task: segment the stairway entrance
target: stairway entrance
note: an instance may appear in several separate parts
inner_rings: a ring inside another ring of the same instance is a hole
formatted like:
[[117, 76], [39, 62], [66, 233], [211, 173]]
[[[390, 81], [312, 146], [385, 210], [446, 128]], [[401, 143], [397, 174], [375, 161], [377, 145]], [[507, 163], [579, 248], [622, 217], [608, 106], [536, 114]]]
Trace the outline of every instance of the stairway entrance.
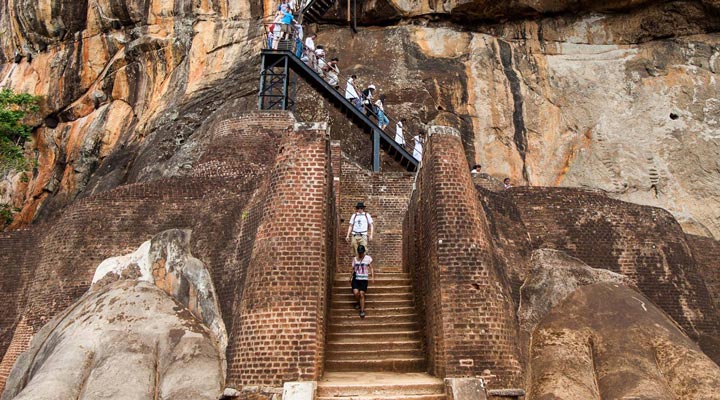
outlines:
[[[427, 374], [427, 364], [419, 315], [415, 307], [413, 284], [408, 272], [403, 270], [402, 229], [414, 178], [412, 174], [397, 172], [371, 173], [344, 157], [332, 166], [338, 173], [337, 209], [340, 215], [336, 270], [330, 302], [325, 353], [325, 374], [318, 384], [318, 397], [322, 399], [381, 399], [436, 400], [445, 399], [443, 381]], [[375, 223], [375, 238], [368, 245], [368, 254], [373, 257], [375, 281], [369, 283], [364, 319], [360, 318], [351, 289], [351, 249], [344, 239], [355, 204], [362, 200]]]
[[337, 273], [333, 286], [326, 354], [325, 375], [318, 385], [318, 398], [323, 399], [339, 399], [368, 400], [372, 399], [413, 400], [442, 400], [446, 398], [442, 381], [425, 373], [426, 363], [418, 317], [414, 304], [411, 279], [406, 272], [379, 272], [369, 287], [366, 299], [366, 317], [362, 320], [354, 306], [355, 302], [350, 285], [351, 273]]

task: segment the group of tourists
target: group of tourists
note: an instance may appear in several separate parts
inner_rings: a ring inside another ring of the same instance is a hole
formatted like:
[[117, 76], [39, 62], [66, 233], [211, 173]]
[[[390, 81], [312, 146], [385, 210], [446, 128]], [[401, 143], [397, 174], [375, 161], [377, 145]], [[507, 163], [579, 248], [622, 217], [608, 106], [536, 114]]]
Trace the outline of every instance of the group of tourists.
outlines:
[[[281, 46], [288, 46], [287, 50], [294, 48], [295, 55], [303, 61], [331, 86], [336, 90], [341, 91], [341, 77], [338, 57], [328, 57], [324, 46], [316, 43], [317, 36], [314, 32], [304, 36], [303, 27], [295, 18], [293, 14], [299, 11], [299, 3], [295, 0], [283, 0], [277, 9], [273, 22], [267, 25], [267, 47], [276, 50]], [[380, 129], [384, 131], [390, 126], [390, 120], [386, 111], [386, 94], [377, 95], [378, 89], [373, 83], [361, 90], [355, 74], [345, 81], [345, 90], [344, 97], [360, 111], [366, 115], [375, 118]], [[424, 138], [423, 134], [419, 133], [413, 137], [412, 150], [414, 158], [420, 161], [422, 157]], [[407, 147], [403, 130], [407, 119], [403, 118], [395, 122], [395, 142], [401, 146]]]

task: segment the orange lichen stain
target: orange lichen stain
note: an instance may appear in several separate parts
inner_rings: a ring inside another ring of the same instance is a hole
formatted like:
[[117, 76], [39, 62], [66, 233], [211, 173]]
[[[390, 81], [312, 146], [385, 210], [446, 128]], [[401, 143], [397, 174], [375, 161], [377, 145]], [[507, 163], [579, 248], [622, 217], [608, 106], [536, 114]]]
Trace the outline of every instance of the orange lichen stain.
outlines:
[[591, 143], [592, 136], [592, 132], [591, 128], [588, 128], [583, 136], [582, 140], [580, 144], [571, 146], [568, 152], [564, 155], [564, 159], [563, 166], [556, 177], [554, 182], [554, 186], [560, 186], [566, 175], [569, 171], [573, 161], [578, 152], [580, 148], [589, 148]]

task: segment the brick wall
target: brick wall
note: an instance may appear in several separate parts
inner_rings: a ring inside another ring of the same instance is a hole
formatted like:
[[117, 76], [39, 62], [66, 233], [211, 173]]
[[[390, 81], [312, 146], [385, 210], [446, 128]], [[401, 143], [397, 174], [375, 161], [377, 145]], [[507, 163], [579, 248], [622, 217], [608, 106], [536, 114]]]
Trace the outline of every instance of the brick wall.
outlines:
[[499, 384], [512, 384], [519, 381], [521, 371], [516, 340], [517, 332], [511, 295], [507, 278], [495, 263], [493, 245], [486, 216], [471, 179], [459, 131], [444, 127], [432, 127], [422, 166], [405, 223], [406, 235], [405, 248], [406, 262], [417, 285], [415, 293], [424, 318], [427, 349], [432, 372], [439, 376], [478, 376], [487, 368], [498, 377]]
[[685, 235], [676, 220], [666, 210], [628, 203], [612, 199], [599, 192], [567, 188], [514, 188], [504, 193], [516, 204], [527, 230], [532, 248], [549, 248], [561, 250], [595, 268], [603, 268], [626, 275], [632, 279], [643, 293], [678, 322], [690, 337], [699, 342], [704, 351], [717, 362], [720, 355], [720, 329], [719, 316], [693, 257]]
[[353, 162], [344, 155], [340, 161], [339, 188], [340, 196], [338, 206], [339, 215], [338, 244], [338, 268], [347, 272], [350, 268], [352, 257], [352, 250], [344, 239], [349, 225], [349, 219], [355, 211], [355, 206], [359, 201], [363, 201], [374, 222], [374, 240], [369, 243], [368, 254], [374, 258], [374, 267], [376, 272], [391, 271], [400, 271], [403, 265], [402, 256], [403, 224], [414, 179], [413, 174], [405, 172], [396, 172], [384, 171], [379, 174], [374, 173]]
[[720, 312], [720, 241], [710, 238], [692, 235], [687, 235], [688, 241], [694, 257], [696, 261], [698, 270], [707, 287], [716, 309]]
[[311, 128], [300, 125], [296, 131], [284, 137], [269, 182], [268, 195], [254, 245], [242, 297], [237, 312], [238, 322], [234, 328], [233, 335], [238, 344], [234, 355], [228, 362], [232, 384], [281, 385], [283, 381], [317, 379], [322, 372], [325, 331], [325, 314], [330, 279], [327, 273], [332, 256], [325, 253], [334, 245], [330, 232], [334, 232], [328, 134], [325, 126]]
[[[87, 290], [95, 268], [105, 258], [133, 251], [144, 241], [164, 230], [174, 228], [192, 228], [192, 249], [195, 256], [203, 261], [211, 272], [218, 294], [225, 324], [230, 335], [227, 356], [228, 360], [236, 360], [243, 349], [233, 332], [241, 332], [239, 309], [246, 290], [248, 277], [255, 268], [251, 263], [257, 253], [256, 240], [272, 194], [271, 176], [279, 172], [275, 158], [281, 143], [291, 137], [305, 140], [309, 135], [293, 132], [294, 117], [288, 112], [255, 112], [217, 124], [210, 143], [198, 149], [203, 155], [183, 177], [165, 178], [149, 182], [124, 186], [77, 201], [55, 220], [23, 230], [0, 234], [0, 299], [6, 307], [0, 317], [0, 354], [6, 355], [0, 363], [0, 389], [4, 386], [3, 367], [14, 363], [14, 358], [27, 346], [26, 333], [36, 331], [53, 316], [71, 304]], [[316, 332], [307, 334], [315, 344], [324, 342], [325, 317], [316, 307], [314, 324], [309, 320], [301, 322]], [[312, 206], [314, 211], [327, 205], [323, 218], [332, 213], [330, 193], [308, 192], [301, 182], [299, 193], [325, 200]], [[276, 326], [282, 326], [279, 335], [294, 323], [298, 310], [288, 309], [277, 314]], [[311, 355], [298, 355], [311, 359], [316, 371], [322, 370], [321, 346], [316, 345]], [[285, 281], [276, 273], [273, 280], [262, 280], [268, 287], [253, 289], [267, 294]], [[334, 241], [317, 248], [317, 234], [313, 233], [314, 254], [333, 254]], [[297, 174], [330, 175], [320, 163], [321, 172], [316, 167], [302, 166], [297, 169]], [[235, 383], [256, 383], [251, 381], [243, 382], [237, 365], [229, 371], [228, 380]], [[276, 372], [269, 366], [260, 380], [278, 382]], [[335, 229], [334, 223], [314, 222], [313, 229]], [[311, 261], [313, 273], [329, 264], [327, 258], [323, 263]], [[325, 297], [322, 286], [316, 286], [318, 297]], [[24, 316], [26, 323], [21, 331], [16, 328]], [[317, 143], [319, 153], [329, 151]], [[325, 306], [318, 298], [313, 307]], [[334, 239], [334, 235], [325, 232], [323, 237]]]

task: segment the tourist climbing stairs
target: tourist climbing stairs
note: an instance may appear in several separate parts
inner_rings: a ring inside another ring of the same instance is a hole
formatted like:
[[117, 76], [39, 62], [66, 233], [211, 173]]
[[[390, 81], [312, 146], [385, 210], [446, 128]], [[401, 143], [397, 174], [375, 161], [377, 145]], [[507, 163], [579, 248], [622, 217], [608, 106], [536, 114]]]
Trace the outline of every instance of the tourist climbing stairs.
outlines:
[[381, 129], [374, 120], [356, 107], [342, 93], [332, 86], [306, 64], [297, 57], [291, 47], [278, 46], [278, 49], [262, 49], [262, 67], [260, 87], [259, 110], [285, 109], [292, 109], [291, 105], [294, 101], [290, 91], [290, 70], [302, 78], [319, 94], [340, 111], [353, 123], [372, 136], [374, 160], [374, 171], [379, 172], [379, 151], [382, 150], [407, 170], [413, 173], [417, 170], [419, 163], [405, 147], [398, 143], [388, 134]]
[[438, 400], [445, 399], [443, 382], [425, 373], [426, 364], [418, 318], [414, 304], [411, 282], [408, 274], [398, 271], [386, 271], [376, 275], [375, 281], [370, 283], [366, 304], [366, 317], [361, 319], [355, 307], [355, 300], [351, 290], [349, 273], [336, 274], [332, 295], [326, 353], [325, 374], [318, 386], [318, 398], [323, 399], [345, 399]]

